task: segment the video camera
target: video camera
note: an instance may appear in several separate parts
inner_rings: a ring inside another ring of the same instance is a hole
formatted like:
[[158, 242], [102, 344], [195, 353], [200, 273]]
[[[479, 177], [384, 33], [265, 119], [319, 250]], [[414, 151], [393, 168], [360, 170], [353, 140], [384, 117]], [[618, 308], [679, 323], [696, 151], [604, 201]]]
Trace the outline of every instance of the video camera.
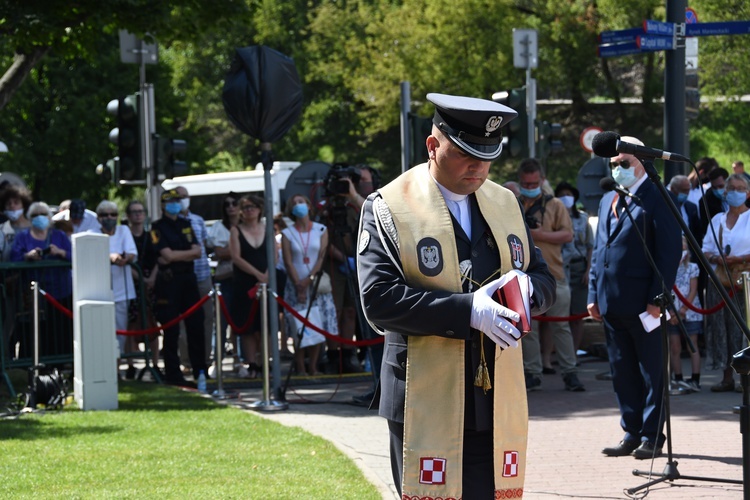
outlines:
[[361, 177], [361, 172], [359, 168], [341, 163], [332, 164], [332, 168], [328, 171], [324, 180], [325, 191], [325, 196], [344, 195], [349, 192], [349, 183], [345, 180], [348, 178], [356, 187]]

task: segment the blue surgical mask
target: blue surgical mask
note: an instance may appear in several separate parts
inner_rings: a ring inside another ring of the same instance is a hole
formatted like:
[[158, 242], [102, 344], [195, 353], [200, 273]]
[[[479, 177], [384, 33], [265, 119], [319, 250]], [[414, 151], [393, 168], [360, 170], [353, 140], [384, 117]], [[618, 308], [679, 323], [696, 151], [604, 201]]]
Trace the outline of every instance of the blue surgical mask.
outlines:
[[565, 207], [569, 209], [574, 205], [575, 201], [575, 200], [574, 196], [566, 195], [559, 197], [559, 198]]
[[309, 211], [309, 209], [306, 203], [300, 203], [293, 206], [292, 211], [292, 215], [293, 215], [297, 218], [302, 218], [308, 215]]
[[625, 169], [620, 166], [618, 166], [613, 169], [612, 174], [614, 180], [619, 184], [625, 188], [629, 188], [636, 183], [637, 179], [635, 175], [635, 167], [633, 166]]
[[688, 195], [685, 193], [678, 193], [677, 196], [677, 203], [679, 204], [683, 204], [688, 199]]
[[181, 203], [178, 201], [170, 201], [165, 204], [165, 212], [170, 215], [174, 216], [180, 213], [181, 209]]
[[531, 189], [520, 187], [519, 190], [520, 193], [523, 197], [532, 199], [538, 197], [541, 193], [541, 187], [538, 187]]
[[48, 228], [50, 223], [49, 217], [45, 215], [37, 215], [32, 218], [31, 223], [33, 227], [37, 229], [44, 230]]
[[13, 222], [17, 221], [21, 216], [23, 213], [23, 209], [20, 209], [16, 210], [5, 210], [4, 213], [8, 218], [9, 219]]
[[714, 188], [712, 191], [715, 196], [720, 199], [722, 199], [724, 195], [725, 189], [726, 188]]
[[728, 204], [732, 207], [738, 207], [743, 205], [747, 199], [746, 192], [733, 191], [726, 193], [726, 200]]
[[184, 211], [188, 211], [190, 206], [190, 198], [184, 198], [180, 200], [181, 210]]

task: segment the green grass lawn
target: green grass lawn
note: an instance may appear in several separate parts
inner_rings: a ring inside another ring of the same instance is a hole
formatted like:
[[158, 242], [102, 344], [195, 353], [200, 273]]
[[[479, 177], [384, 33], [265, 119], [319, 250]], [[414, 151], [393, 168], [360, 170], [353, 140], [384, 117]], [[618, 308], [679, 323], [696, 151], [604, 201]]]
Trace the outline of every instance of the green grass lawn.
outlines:
[[81, 411], [73, 404], [58, 412], [27, 414], [0, 420], [0, 498], [162, 498], [353, 499], [380, 499], [380, 494], [351, 461], [330, 443], [298, 428], [289, 428], [242, 410], [221, 405], [197, 394], [159, 385], [135, 382], [120, 382], [119, 410], [105, 412]]

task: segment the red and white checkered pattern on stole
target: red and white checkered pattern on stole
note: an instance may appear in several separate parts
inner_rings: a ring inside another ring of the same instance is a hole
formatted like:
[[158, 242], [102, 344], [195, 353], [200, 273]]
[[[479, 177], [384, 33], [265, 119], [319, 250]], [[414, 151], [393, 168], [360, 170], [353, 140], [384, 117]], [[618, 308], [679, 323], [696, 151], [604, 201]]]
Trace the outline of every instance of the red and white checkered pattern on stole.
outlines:
[[518, 474], [518, 451], [505, 451], [504, 454], [503, 477], [516, 477]]
[[445, 484], [445, 479], [446, 459], [433, 457], [420, 457], [420, 483], [425, 484]]

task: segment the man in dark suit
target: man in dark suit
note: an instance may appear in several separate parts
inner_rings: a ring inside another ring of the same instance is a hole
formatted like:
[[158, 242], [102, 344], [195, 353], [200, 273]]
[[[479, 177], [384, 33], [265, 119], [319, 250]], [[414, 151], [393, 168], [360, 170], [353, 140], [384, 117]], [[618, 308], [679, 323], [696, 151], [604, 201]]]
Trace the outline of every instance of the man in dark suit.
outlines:
[[[660, 455], [664, 441], [662, 412], [663, 378], [663, 333], [658, 329], [647, 332], [638, 316], [645, 311], [654, 319], [660, 317], [660, 308], [656, 300], [658, 296], [669, 293], [674, 284], [682, 249], [680, 231], [657, 188], [646, 176], [643, 165], [635, 156], [622, 153], [611, 160], [614, 180], [637, 196], [639, 201], [630, 202], [614, 191], [604, 195], [599, 208], [589, 285], [588, 310], [593, 318], [604, 322], [613, 385], [620, 409], [624, 437], [618, 445], [602, 449], [606, 456], [619, 456], [633, 454], [638, 460]], [[623, 136], [622, 141], [643, 145], [637, 138]], [[649, 263], [646, 249], [654, 261], [656, 270]]]
[[554, 302], [555, 285], [524, 221], [520, 205], [512, 193], [487, 179], [490, 162], [501, 154], [501, 127], [517, 115], [513, 110], [492, 101], [430, 93], [426, 98], [436, 105], [432, 132], [426, 141], [429, 163], [418, 165], [367, 198], [362, 211], [357, 254], [362, 303], [369, 321], [386, 338], [379, 385], [374, 404], [389, 424], [391, 462], [395, 485], [404, 497], [484, 499], [516, 497], [523, 487], [527, 431], [526, 394], [518, 330], [510, 322], [520, 317], [492, 299], [503, 277], [528, 275], [532, 285], [531, 310], [541, 314]]

